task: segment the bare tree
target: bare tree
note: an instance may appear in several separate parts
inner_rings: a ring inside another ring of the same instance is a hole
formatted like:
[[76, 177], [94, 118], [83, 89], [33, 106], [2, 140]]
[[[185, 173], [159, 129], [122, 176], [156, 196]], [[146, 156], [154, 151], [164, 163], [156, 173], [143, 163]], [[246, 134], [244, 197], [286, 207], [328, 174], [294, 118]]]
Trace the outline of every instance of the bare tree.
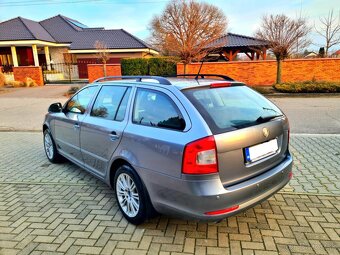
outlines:
[[261, 28], [256, 32], [256, 36], [261, 39], [269, 41], [269, 47], [275, 56], [277, 61], [277, 76], [276, 83], [281, 83], [281, 61], [285, 59], [289, 56], [298, 42], [300, 49], [307, 47], [310, 43], [307, 37], [311, 29], [307, 24], [307, 22], [304, 18], [292, 19], [282, 14], [283, 15], [275, 15], [263, 16], [262, 21]]
[[107, 75], [106, 67], [107, 61], [108, 61], [110, 57], [109, 56], [109, 50], [107, 46], [104, 42], [100, 41], [97, 40], [95, 43], [95, 47], [97, 51], [97, 55], [98, 59], [100, 59], [103, 64], [103, 69], [104, 77], [108, 76]]
[[163, 54], [177, 56], [181, 59], [184, 64], [184, 73], [187, 64], [193, 61], [199, 61], [209, 53], [212, 48], [216, 49], [217, 45], [213, 43], [225, 33], [227, 25], [227, 20], [222, 10], [213, 5], [202, 2], [198, 2], [195, 0], [184, 1], [186, 0], [175, 0], [169, 2], [162, 14], [153, 18], [150, 25], [150, 29], [152, 34], [151, 42], [156, 48], [160, 49]]
[[340, 12], [338, 16], [339, 17], [333, 16], [333, 10], [329, 11], [329, 12], [327, 17], [320, 17], [320, 20], [319, 18], [321, 24], [320, 29], [317, 29], [315, 25], [315, 31], [321, 36], [325, 39], [325, 46], [324, 44], [325, 50], [325, 56], [328, 56], [329, 50], [329, 49], [337, 44], [340, 44]]

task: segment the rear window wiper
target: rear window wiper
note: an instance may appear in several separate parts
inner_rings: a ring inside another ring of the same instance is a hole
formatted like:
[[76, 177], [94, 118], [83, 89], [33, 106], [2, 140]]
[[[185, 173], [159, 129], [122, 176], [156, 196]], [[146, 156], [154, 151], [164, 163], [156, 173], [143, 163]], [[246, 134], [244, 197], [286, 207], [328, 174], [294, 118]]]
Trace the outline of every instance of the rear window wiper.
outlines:
[[256, 119], [256, 122], [261, 123], [267, 122], [268, 121], [277, 117], [280, 117], [284, 115], [272, 115], [270, 116], [264, 116], [266, 117], [261, 116]]

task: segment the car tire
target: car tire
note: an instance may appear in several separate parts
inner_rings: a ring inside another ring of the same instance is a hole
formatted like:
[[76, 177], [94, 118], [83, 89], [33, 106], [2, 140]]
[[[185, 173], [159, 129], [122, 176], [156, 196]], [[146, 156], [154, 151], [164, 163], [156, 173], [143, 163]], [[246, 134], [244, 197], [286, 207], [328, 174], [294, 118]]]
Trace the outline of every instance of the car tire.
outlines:
[[117, 170], [115, 174], [114, 181], [114, 188], [116, 200], [120, 209], [120, 210], [127, 221], [135, 225], [139, 225], [149, 218], [150, 218], [156, 215], [156, 211], [154, 209], [152, 205], [146, 189], [141, 180], [137, 174], [130, 166], [126, 165], [121, 165]]
[[57, 163], [61, 162], [63, 158], [58, 152], [54, 141], [50, 131], [48, 130], [50, 129], [46, 129], [43, 133], [44, 150], [47, 157], [49, 161], [53, 163]]

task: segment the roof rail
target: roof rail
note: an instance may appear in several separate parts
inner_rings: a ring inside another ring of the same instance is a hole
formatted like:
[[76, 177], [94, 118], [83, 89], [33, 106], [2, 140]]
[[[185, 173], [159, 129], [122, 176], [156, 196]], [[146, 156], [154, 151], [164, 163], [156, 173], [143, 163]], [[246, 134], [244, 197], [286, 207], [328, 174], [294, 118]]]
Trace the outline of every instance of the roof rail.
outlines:
[[229, 81], [233, 81], [235, 80], [229, 77], [229, 76], [218, 74], [178, 74], [173, 77], [179, 77], [177, 76], [183, 77], [187, 76], [191, 77], [195, 77], [195, 79], [198, 79], [199, 77], [203, 79], [207, 76], [208, 77], [219, 77], [224, 79], [225, 80]]
[[135, 79], [136, 82], [142, 82], [142, 79], [151, 79], [155, 80], [159, 82], [159, 84], [166, 85], [172, 85], [170, 81], [167, 79], [163, 77], [157, 76], [105, 76], [107, 77], [102, 77], [95, 80], [92, 82], [94, 83], [107, 80], [110, 79]]

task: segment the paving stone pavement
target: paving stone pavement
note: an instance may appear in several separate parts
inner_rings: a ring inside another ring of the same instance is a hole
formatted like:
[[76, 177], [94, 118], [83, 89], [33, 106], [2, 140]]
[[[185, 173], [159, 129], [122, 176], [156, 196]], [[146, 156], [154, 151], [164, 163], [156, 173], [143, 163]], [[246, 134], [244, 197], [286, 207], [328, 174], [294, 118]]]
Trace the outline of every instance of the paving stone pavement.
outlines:
[[217, 223], [187, 221], [161, 216], [137, 227], [127, 223], [119, 211], [111, 189], [90, 175], [70, 163], [50, 164], [45, 157], [42, 147], [42, 137], [41, 133], [23, 132], [0, 132], [0, 255], [15, 254], [169, 254], [306, 254], [340, 254], [340, 202], [339, 189], [340, 157], [340, 136], [324, 136], [292, 135], [291, 140], [291, 150], [295, 158], [294, 177], [289, 186], [268, 200], [244, 212]]
[[293, 170], [294, 174], [294, 178], [290, 181], [290, 185], [295, 192], [305, 192], [323, 194], [329, 194], [340, 195], [340, 135], [292, 135], [291, 138], [290, 150], [294, 157], [294, 166]]

